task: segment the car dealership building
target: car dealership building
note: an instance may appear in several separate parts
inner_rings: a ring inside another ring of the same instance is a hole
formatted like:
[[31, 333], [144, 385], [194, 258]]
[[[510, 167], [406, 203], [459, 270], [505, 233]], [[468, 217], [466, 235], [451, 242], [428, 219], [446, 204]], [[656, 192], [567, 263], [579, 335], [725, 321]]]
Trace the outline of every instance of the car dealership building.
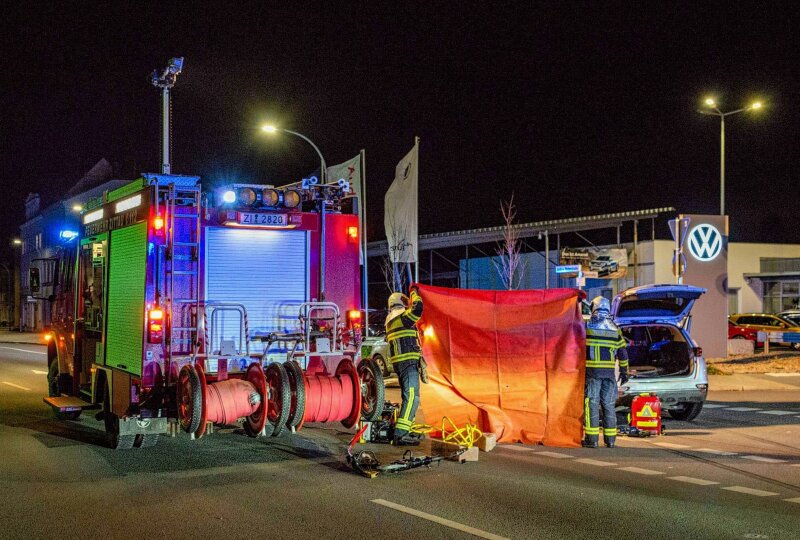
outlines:
[[[673, 267], [676, 241], [662, 238], [671, 228], [667, 223], [678, 214], [674, 208], [652, 209], [512, 225], [522, 246], [523, 270], [514, 288], [531, 289], [581, 286], [590, 298], [599, 295], [610, 298], [629, 287], [657, 283], [676, 283]], [[692, 334], [710, 358], [727, 355], [727, 316], [734, 313], [753, 312], [777, 312], [795, 307], [800, 300], [800, 244], [777, 244], [728, 242], [728, 217], [716, 215], [677, 215], [688, 219], [682, 248], [684, 263], [683, 283], [703, 287], [708, 291], [696, 304], [692, 313]], [[419, 280], [426, 283], [465, 288], [497, 290], [505, 288], [497, 269], [496, 247], [503, 242], [506, 225], [478, 229], [421, 235], [419, 239]], [[581, 249], [593, 252], [593, 260], [614, 253], [615, 265], [607, 270], [615, 275], [603, 277], [602, 265], [587, 263], [582, 281], [573, 274], [558, 273], [564, 269], [565, 249], [575, 253]], [[373, 270], [381, 266], [373, 259], [370, 286], [382, 305], [383, 277]], [[386, 241], [369, 243], [368, 254], [372, 258], [387, 256]], [[605, 242], [593, 245], [592, 234], [607, 238]], [[616, 243], [606, 241], [616, 230]]]

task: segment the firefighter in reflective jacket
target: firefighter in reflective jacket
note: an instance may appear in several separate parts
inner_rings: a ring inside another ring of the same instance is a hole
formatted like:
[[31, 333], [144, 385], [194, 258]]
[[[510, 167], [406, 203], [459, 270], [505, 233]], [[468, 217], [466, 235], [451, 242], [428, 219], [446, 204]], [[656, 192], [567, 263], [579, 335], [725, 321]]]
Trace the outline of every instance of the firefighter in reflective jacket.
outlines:
[[603, 411], [603, 432], [605, 445], [613, 449], [615, 445], [617, 430], [615, 407], [618, 392], [615, 373], [615, 363], [619, 361], [620, 380], [623, 385], [628, 379], [628, 359], [625, 340], [621, 331], [611, 319], [609, 299], [597, 296], [591, 303], [591, 318], [586, 322], [586, 370], [585, 393], [585, 438], [582, 446], [594, 448], [598, 446], [600, 427], [600, 406]]
[[421, 437], [410, 432], [419, 404], [420, 377], [419, 366], [421, 355], [416, 325], [422, 315], [423, 304], [416, 287], [412, 286], [409, 299], [401, 293], [394, 293], [390, 295], [388, 302], [389, 313], [385, 324], [390, 360], [393, 368], [398, 377], [402, 395], [402, 405], [396, 422], [394, 434], [394, 445], [418, 445]]

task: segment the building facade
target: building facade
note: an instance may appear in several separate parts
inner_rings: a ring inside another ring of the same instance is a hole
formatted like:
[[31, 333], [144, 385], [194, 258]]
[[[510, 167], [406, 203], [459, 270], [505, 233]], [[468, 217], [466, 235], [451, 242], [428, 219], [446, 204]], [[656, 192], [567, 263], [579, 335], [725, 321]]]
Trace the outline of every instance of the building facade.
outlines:
[[[110, 164], [103, 158], [59, 200], [42, 208], [42, 197], [36, 193], [29, 194], [25, 202], [25, 214], [26, 220], [20, 227], [20, 259], [19, 271], [20, 293], [20, 325], [22, 330], [33, 331], [40, 331], [50, 323], [49, 319], [48, 298], [54, 276], [55, 263], [53, 259], [78, 230], [80, 219], [80, 210], [90, 199], [100, 196], [105, 191], [117, 188], [130, 181], [113, 179], [113, 171]], [[39, 268], [38, 284], [32, 284], [30, 278], [31, 267]]]

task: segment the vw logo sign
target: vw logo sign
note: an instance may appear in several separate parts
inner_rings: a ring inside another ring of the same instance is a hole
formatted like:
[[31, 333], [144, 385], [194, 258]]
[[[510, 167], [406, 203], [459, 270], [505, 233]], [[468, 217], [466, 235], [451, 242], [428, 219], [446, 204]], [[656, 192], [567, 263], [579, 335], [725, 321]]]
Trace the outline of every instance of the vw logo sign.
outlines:
[[710, 261], [716, 258], [722, 250], [722, 236], [716, 227], [709, 224], [701, 224], [696, 226], [689, 232], [688, 239], [688, 248], [692, 256], [700, 261]]

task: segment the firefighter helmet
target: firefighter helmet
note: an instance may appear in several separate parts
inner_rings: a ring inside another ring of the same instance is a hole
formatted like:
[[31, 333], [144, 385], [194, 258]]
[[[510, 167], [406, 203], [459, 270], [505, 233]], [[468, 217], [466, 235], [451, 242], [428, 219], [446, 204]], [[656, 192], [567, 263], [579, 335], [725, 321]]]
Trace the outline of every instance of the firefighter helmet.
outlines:
[[404, 294], [397, 292], [390, 294], [388, 300], [387, 307], [391, 310], [398, 307], [405, 309], [408, 303], [408, 298]]
[[591, 307], [591, 313], [593, 314], [605, 311], [606, 315], [610, 314], [610, 303], [608, 299], [601, 296], [597, 296], [592, 300]]

